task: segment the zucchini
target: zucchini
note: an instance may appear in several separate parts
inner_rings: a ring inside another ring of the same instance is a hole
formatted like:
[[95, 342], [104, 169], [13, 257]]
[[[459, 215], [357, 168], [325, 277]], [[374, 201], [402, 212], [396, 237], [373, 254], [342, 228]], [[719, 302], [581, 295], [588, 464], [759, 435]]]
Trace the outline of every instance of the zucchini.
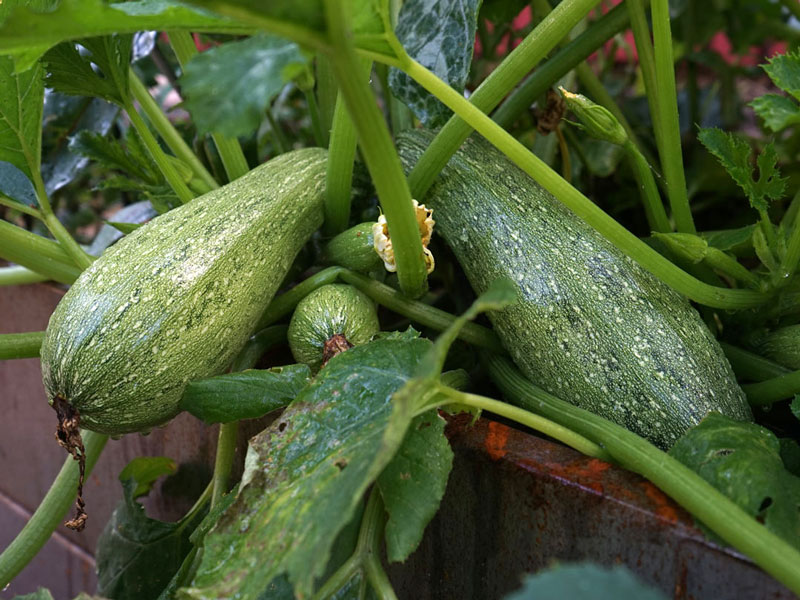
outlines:
[[318, 371], [332, 356], [351, 347], [369, 342], [380, 329], [375, 305], [365, 294], [350, 285], [344, 284], [328, 284], [317, 289], [306, 296], [297, 306], [290, 322], [287, 337], [292, 354], [297, 361], [309, 365], [313, 372]]
[[[636, 264], [482, 139], [470, 139], [448, 164], [424, 200], [436, 213], [438, 230], [454, 252], [476, 293], [482, 293], [497, 277], [509, 277], [519, 285], [520, 301], [502, 311], [490, 313], [495, 329], [518, 367], [535, 383], [555, 395], [625, 427], [665, 449], [712, 410], [738, 420], [752, 420], [750, 409], [719, 345], [688, 301]], [[426, 132], [413, 132], [400, 138], [401, 157], [406, 168], [412, 167], [433, 137]]]
[[321, 224], [327, 152], [320, 149], [303, 149], [279, 156], [229, 184], [152, 220], [114, 245], [80, 276], [58, 305], [50, 320], [41, 349], [43, 379], [49, 401], [63, 415], [78, 415], [81, 427], [112, 435], [147, 430], [174, 417], [186, 383], [221, 372], [244, 345], [253, 326], [270, 301], [301, 247]]
[[373, 230], [374, 222], [364, 222], [336, 235], [327, 243], [323, 252], [323, 262], [344, 267], [365, 274], [383, 270], [383, 262], [375, 248]]

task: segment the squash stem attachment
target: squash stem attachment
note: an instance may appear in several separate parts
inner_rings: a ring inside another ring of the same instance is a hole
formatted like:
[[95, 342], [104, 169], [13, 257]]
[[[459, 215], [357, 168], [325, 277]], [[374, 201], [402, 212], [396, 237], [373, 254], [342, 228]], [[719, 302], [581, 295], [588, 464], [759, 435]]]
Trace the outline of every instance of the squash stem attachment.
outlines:
[[74, 518], [65, 522], [65, 526], [76, 531], [83, 531], [88, 516], [85, 510], [85, 503], [82, 496], [86, 467], [86, 451], [79, 428], [80, 416], [77, 410], [64, 398], [57, 394], [53, 401], [53, 406], [58, 416], [58, 426], [55, 436], [59, 444], [78, 462], [79, 472], [76, 503], [76, 514]]

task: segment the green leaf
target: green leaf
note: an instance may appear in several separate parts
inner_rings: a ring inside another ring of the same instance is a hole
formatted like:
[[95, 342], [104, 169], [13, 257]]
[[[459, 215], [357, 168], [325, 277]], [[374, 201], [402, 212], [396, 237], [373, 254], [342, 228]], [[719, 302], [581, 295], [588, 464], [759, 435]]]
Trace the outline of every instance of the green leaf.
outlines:
[[36, 193], [33, 184], [27, 176], [23, 172], [10, 162], [0, 161], [0, 192], [12, 199], [30, 206], [36, 206], [37, 202]]
[[75, 136], [70, 144], [70, 149], [74, 152], [82, 155], [100, 164], [108, 169], [119, 170], [151, 186], [167, 184], [154, 162], [147, 153], [139, 136], [133, 128], [129, 128], [123, 141], [112, 139], [100, 134], [89, 131], [82, 131]]
[[772, 143], [767, 144], [757, 158], [757, 163], [759, 174], [756, 180], [751, 159], [751, 149], [747, 141], [740, 136], [724, 132], [717, 128], [701, 128], [698, 136], [701, 142], [717, 159], [746, 194], [752, 207], [760, 211], [765, 211], [768, 207], [768, 200], [777, 200], [783, 196], [787, 179], [781, 178], [777, 165], [777, 154]]
[[128, 34], [98, 37], [79, 40], [80, 44], [89, 54], [80, 53], [76, 45], [71, 42], [62, 43], [49, 50], [44, 56], [47, 67], [46, 83], [48, 87], [65, 94], [97, 97], [124, 107], [130, 98], [128, 82], [133, 36]]
[[119, 473], [119, 480], [124, 484], [130, 479], [136, 484], [131, 493], [133, 498], [138, 498], [149, 493], [158, 478], [167, 475], [173, 475], [177, 470], [177, 466], [174, 460], [166, 457], [137, 457], [130, 461], [123, 470]]
[[800, 100], [800, 52], [790, 53], [781, 55], [777, 55], [769, 59], [768, 64], [762, 66], [765, 71], [776, 85], [786, 92], [792, 95], [795, 99]]
[[113, 227], [125, 235], [131, 233], [143, 225], [139, 223], [113, 222], [115, 221], [104, 221], [109, 225]]
[[381, 339], [351, 349], [334, 357], [307, 387], [292, 402], [278, 421], [251, 441], [241, 488], [237, 498], [206, 539], [202, 562], [190, 588], [180, 590], [178, 598], [225, 598], [234, 595], [240, 600], [256, 599], [271, 580], [285, 572], [298, 595], [308, 596], [326, 566], [335, 537], [351, 518], [365, 491], [395, 454], [411, 421], [411, 408], [406, 401], [392, 401], [392, 394], [408, 380], [431, 343], [423, 339]]
[[790, 409], [794, 417], [800, 420], [800, 395], [796, 394], [793, 399], [790, 405]]
[[788, 97], [774, 94], [766, 94], [753, 100], [749, 104], [764, 121], [767, 128], [774, 132], [778, 132], [794, 124], [800, 123], [800, 107]]
[[131, 462], [120, 474], [123, 487], [123, 499], [116, 508], [98, 540], [96, 554], [98, 578], [97, 590], [100, 595], [118, 600], [138, 600], [157, 597], [181, 565], [184, 558], [192, 548], [189, 538], [202, 513], [175, 523], [164, 522], [147, 517], [143, 506], [134, 499], [144, 484], [149, 490], [157, 477], [174, 470], [174, 463], [168, 459], [160, 458], [155, 459], [139, 458]]
[[[479, 0], [405, 0], [400, 11], [395, 33], [409, 55], [459, 92], [463, 92], [469, 73], [476, 31]], [[404, 102], [428, 128], [442, 125], [453, 112], [401, 70], [392, 67], [389, 77], [390, 88], [395, 95]]]
[[34, 181], [33, 173], [39, 174], [41, 159], [41, 134], [44, 91], [43, 70], [39, 64], [23, 73], [15, 73], [15, 64], [12, 58], [0, 55], [0, 160], [10, 163], [23, 172], [29, 180]]
[[53, 597], [49, 590], [39, 587], [37, 591], [32, 593], [21, 595], [17, 595], [11, 600], [53, 600]]
[[709, 246], [713, 247], [725, 252], [737, 250], [744, 247], [751, 247], [753, 231], [758, 225], [752, 224], [740, 228], [734, 229], [703, 232], [699, 234], [707, 241]]
[[430, 410], [414, 419], [400, 449], [378, 478], [378, 484], [389, 519], [386, 525], [386, 551], [389, 562], [404, 562], [420, 543], [426, 526], [436, 513], [444, 494], [453, 459], [453, 453], [444, 434], [445, 423], [436, 410]]
[[554, 600], [558, 599], [581, 600], [614, 600], [632, 598], [639, 600], [666, 600], [666, 596], [660, 591], [650, 587], [637, 580], [629, 570], [622, 566], [616, 566], [610, 569], [591, 563], [578, 563], [566, 565], [561, 565], [525, 578], [522, 589], [506, 596], [504, 600]]
[[173, 29], [197, 32], [247, 33], [254, 29], [250, 26], [213, 15], [193, 8], [175, 0], [144, 0], [109, 4], [103, 0], [62, 0], [53, 11], [38, 11], [33, 7], [17, 6], [0, 26], [0, 53], [15, 55], [20, 70], [28, 69], [50, 48], [62, 42], [117, 33], [133, 33], [146, 30], [164, 30]]
[[505, 26], [509, 24], [528, 4], [528, 0], [484, 0], [481, 5], [480, 10], [480, 18], [488, 20], [496, 25]]
[[218, 132], [230, 137], [249, 134], [257, 129], [272, 101], [286, 84], [304, 68], [308, 61], [295, 43], [273, 35], [260, 35], [242, 41], [230, 42], [196, 55], [186, 66], [185, 72], [180, 81], [185, 98], [184, 106], [191, 113], [194, 122], [201, 132]]
[[800, 444], [795, 440], [791, 438], [780, 438], [780, 454], [786, 470], [793, 475], [800, 477]]
[[190, 382], [185, 391], [180, 403], [180, 409], [185, 410], [208, 423], [225, 423], [242, 419], [258, 418], [276, 409], [286, 406], [307, 384], [311, 374], [307, 365], [296, 364], [263, 370], [248, 370]]
[[699, 424], [682, 436], [670, 450], [669, 454], [693, 470], [773, 532], [800, 549], [800, 478], [791, 475], [784, 467], [780, 453], [780, 444], [774, 434], [755, 424], [734, 421], [717, 413], [711, 413]]
[[51, 195], [82, 174], [89, 162], [87, 158], [70, 150], [69, 145], [70, 139], [83, 130], [105, 135], [109, 132], [120, 111], [118, 106], [98, 98], [68, 96], [48, 89], [45, 94], [45, 99], [43, 121], [46, 125], [43, 130], [42, 143], [42, 162], [41, 171], [47, 194]]

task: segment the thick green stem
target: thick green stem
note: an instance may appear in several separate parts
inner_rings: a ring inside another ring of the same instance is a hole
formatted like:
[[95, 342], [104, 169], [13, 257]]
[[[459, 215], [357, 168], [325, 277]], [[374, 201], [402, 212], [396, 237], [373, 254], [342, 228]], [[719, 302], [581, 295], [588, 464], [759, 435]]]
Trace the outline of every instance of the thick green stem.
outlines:
[[19, 266], [10, 266], [8, 267], [0, 267], [0, 286], [6, 286], [19, 285], [42, 282], [48, 280], [47, 276], [35, 272], [25, 267]]
[[318, 102], [321, 125], [325, 138], [325, 147], [328, 147], [330, 139], [330, 133], [333, 122], [335, 106], [338, 95], [338, 86], [330, 62], [324, 54], [318, 54], [315, 61], [316, 69], [316, 91]]
[[219, 430], [214, 469], [213, 476], [213, 492], [211, 500], [211, 508], [215, 508], [224, 494], [228, 493], [229, 487], [230, 477], [238, 439], [239, 421], [231, 421], [233, 422], [221, 424]]
[[82, 270], [91, 265], [93, 258], [86, 253], [78, 244], [55, 215], [52, 209], [45, 187], [44, 182], [39, 171], [32, 172], [34, 188], [40, 208], [41, 217], [47, 228], [76, 266]]
[[211, 190], [219, 187], [218, 183], [208, 171], [200, 160], [184, 140], [152, 97], [133, 69], [131, 68], [129, 74], [129, 85], [133, 98], [137, 101], [148, 120], [175, 156], [186, 164], [198, 178], [204, 182]]
[[325, 147], [327, 143], [327, 137], [323, 132], [321, 117], [313, 89], [304, 90], [304, 95], [306, 99], [309, 113], [312, 124], [312, 130], [316, 144], [320, 147]]
[[662, 122], [654, 116], [659, 114], [659, 99], [654, 52], [649, 25], [647, 20], [646, 11], [647, 2], [643, 0], [626, 0], [620, 8], [626, 8], [629, 16], [631, 28], [634, 35], [639, 64], [647, 93], [646, 95], [652, 122], [657, 147], [660, 151], [663, 146], [663, 138], [661, 128]]
[[[678, 232], [695, 233], [695, 228], [689, 204], [683, 163], [677, 102], [677, 96], [668, 0], [651, 0], [651, 17], [653, 25], [653, 32], [658, 102], [658, 112], [652, 116], [654, 120], [660, 121], [661, 143], [659, 147], [659, 154], [666, 183], [673, 218]], [[648, 89], [648, 97], [652, 93]]]
[[[259, 320], [259, 327], [270, 325], [289, 313], [303, 297], [323, 285], [329, 284], [339, 280], [354, 286], [364, 293], [377, 303], [420, 324], [442, 332], [457, 318], [446, 312], [418, 301], [409, 299], [393, 288], [367, 277], [340, 267], [329, 267], [310, 277], [274, 300]], [[459, 338], [469, 343], [497, 353], [505, 353], [501, 343], [492, 331], [474, 323], [467, 323], [460, 332]]]
[[535, 430], [559, 441], [586, 455], [608, 461], [612, 460], [610, 455], [599, 445], [579, 434], [551, 420], [510, 404], [482, 396], [457, 391], [443, 386], [439, 386], [439, 392], [455, 403], [490, 412]]
[[639, 188], [649, 225], [652, 231], [666, 233], [671, 231], [671, 226], [665, 211], [650, 165], [644, 156], [635, 145], [630, 141], [623, 146], [633, 169]]
[[[336, 101], [330, 137], [327, 171], [324, 232], [328, 235], [334, 235], [344, 230], [349, 223], [353, 167], [356, 151], [357, 137], [355, 127], [347, 111], [343, 96], [339, 94]], [[372, 65], [371, 61], [362, 58], [362, 68], [359, 74], [366, 80]]]
[[605, 419], [569, 404], [541, 390], [525, 379], [507, 359], [492, 356], [488, 363], [490, 375], [502, 392], [516, 404], [552, 419], [603, 446], [614, 459], [626, 468], [643, 475], [731, 545], [748, 556], [758, 565], [796, 593], [800, 592], [800, 552], [767, 529], [690, 469], [637, 435]]
[[408, 64], [399, 65], [414, 79], [448, 106], [516, 164], [559, 200], [626, 254], [668, 285], [696, 302], [718, 308], [740, 309], [758, 306], [770, 297], [766, 294], [750, 290], [728, 289], [709, 285], [688, 274], [652, 249], [608, 215], [532, 153], [523, 145], [495, 123], [477, 108], [420, 64], [408, 58]]
[[751, 381], [759, 382], [779, 377], [790, 373], [792, 371], [759, 355], [731, 345], [721, 341], [720, 344], [738, 380]]
[[[544, 58], [592, 8], [598, 4], [598, 0], [565, 0], [543, 19], [529, 35], [503, 61], [472, 94], [469, 101], [480, 111], [489, 112], [509, 93], [520, 80]], [[415, 198], [421, 200], [435, 178], [450, 158], [470, 134], [474, 125], [466, 123], [459, 110], [445, 125], [409, 174], [409, 185]], [[566, 72], [584, 58], [577, 60], [567, 68]], [[401, 69], [406, 70], [406, 64], [398, 64]], [[605, 39], [597, 41], [597, 45], [603, 43]], [[524, 106], [530, 106], [528, 101]]]
[[194, 195], [180, 176], [172, 163], [161, 148], [158, 142], [143, 119], [136, 110], [132, 103], [129, 103], [124, 107], [132, 124], [141, 138], [151, 156], [156, 163], [172, 189], [183, 204], [187, 203], [193, 199]]
[[[518, 116], [529, 108], [533, 101], [551, 87], [568, 72], [577, 66], [609, 39], [624, 29], [628, 22], [628, 15], [624, 5], [618, 5], [591, 25], [588, 29], [566, 45], [524, 80], [517, 89], [513, 91], [493, 115], [493, 119], [504, 128], [508, 128]], [[485, 112], [489, 112], [492, 107], [479, 106]], [[469, 100], [474, 101], [474, 93]], [[498, 68], [503, 68], [503, 62]]]
[[329, 57], [348, 111], [357, 131], [360, 145], [387, 220], [389, 231], [393, 244], [400, 287], [406, 295], [415, 298], [420, 296], [427, 290], [427, 271], [418, 227], [407, 181], [384, 119], [367, 82], [361, 77], [360, 62], [352, 43], [348, 12], [343, 3], [333, 0], [325, 0], [326, 15], [332, 48]]
[[11, 334], [0, 334], [0, 360], [28, 358], [34, 358], [39, 356], [39, 352], [44, 336], [44, 331], [38, 332], [31, 332]]
[[742, 388], [747, 396], [749, 403], [753, 406], [767, 406], [777, 401], [793, 397], [795, 395], [800, 393], [800, 370], [790, 372], [786, 374], [761, 382], [743, 385]]
[[[77, 462], [72, 457], [68, 457], [43, 500], [21, 531], [6, 549], [0, 555], [0, 589], [4, 588], [37, 554], [63, 520], [76, 496], [79, 471]], [[82, 431], [86, 460], [86, 477], [88, 477], [100, 454], [107, 440], [107, 436], [89, 431]]]
[[365, 570], [367, 578], [378, 598], [382, 600], [397, 600], [396, 595], [381, 564], [380, 555], [385, 522], [385, 513], [383, 501], [378, 489], [373, 489], [371, 493], [365, 509], [358, 541], [356, 552], [360, 557]]
[[42, 216], [41, 211], [34, 207], [16, 201], [0, 193], [0, 206], [4, 206], [41, 220]]
[[[211, 136], [217, 148], [229, 181], [236, 179], [248, 172], [249, 168], [241, 147], [237, 139], [214, 133]], [[183, 70], [191, 58], [198, 53], [197, 49], [190, 33], [185, 31], [169, 31], [170, 44]]]
[[0, 219], [0, 258], [15, 263], [61, 283], [70, 284], [74, 282], [81, 273], [81, 269], [75, 266], [70, 256], [68, 256], [61, 245], [55, 242], [4, 221]]

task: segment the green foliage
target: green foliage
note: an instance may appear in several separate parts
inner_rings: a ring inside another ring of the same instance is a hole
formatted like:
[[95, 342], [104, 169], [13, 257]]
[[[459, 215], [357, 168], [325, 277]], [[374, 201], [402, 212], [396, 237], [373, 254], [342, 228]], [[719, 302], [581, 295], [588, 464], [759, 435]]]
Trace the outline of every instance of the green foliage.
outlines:
[[793, 53], [790, 52], [786, 54], [778, 55], [770, 59], [767, 64], [762, 67], [776, 85], [786, 92], [792, 95], [795, 99], [800, 100], [800, 50]]
[[781, 177], [777, 165], [778, 156], [772, 143], [767, 144], [757, 158], [758, 176], [756, 180], [754, 167], [751, 163], [751, 148], [747, 141], [740, 136], [724, 132], [717, 128], [706, 128], [699, 131], [698, 138], [717, 159], [746, 194], [752, 207], [761, 211], [767, 210], [770, 200], [777, 200], [783, 197], [787, 180]]
[[335, 537], [352, 515], [367, 486], [374, 481], [398, 449], [414, 414], [407, 402], [392, 401], [392, 394], [410, 378], [430, 344], [426, 339], [380, 339], [336, 355], [288, 407], [280, 419], [251, 441], [245, 474], [238, 497], [205, 540], [203, 559], [190, 588], [182, 590], [179, 598], [206, 598], [236, 594], [243, 600], [256, 598], [268, 583], [286, 572], [297, 594], [308, 595], [313, 589], [315, 579], [323, 574]]
[[185, 73], [180, 80], [182, 90], [186, 97], [185, 105], [192, 115], [195, 124], [201, 132], [216, 132], [231, 137], [250, 134], [257, 129], [272, 101], [287, 83], [302, 73], [307, 67], [308, 57], [303, 54], [295, 43], [273, 35], [258, 35], [242, 41], [229, 42], [197, 55], [186, 65]]
[[591, 563], [578, 563], [574, 564], [559, 565], [551, 569], [526, 577], [521, 589], [505, 597], [505, 600], [559, 600], [563, 599], [578, 600], [616, 600], [624, 598], [635, 598], [639, 600], [665, 600], [666, 596], [659, 591], [643, 584], [625, 567], [617, 566], [610, 569]]
[[130, 93], [128, 87], [129, 67], [131, 59], [133, 35], [129, 34], [107, 36], [83, 39], [77, 42], [90, 54], [81, 54], [73, 42], [65, 42], [54, 47], [43, 56], [47, 68], [46, 86], [65, 94], [98, 97], [124, 107], [130, 100]]
[[453, 459], [453, 453], [444, 434], [445, 421], [439, 416], [436, 410], [430, 410], [414, 419], [401, 447], [381, 474], [377, 481], [389, 519], [386, 525], [386, 549], [388, 560], [392, 562], [403, 562], [416, 549], [422, 538], [425, 528], [438, 509], [445, 490]]
[[180, 402], [180, 409], [188, 412], [208, 423], [226, 423], [242, 419], [258, 418], [272, 411], [285, 406], [304, 388], [310, 377], [308, 365], [289, 365], [262, 370], [250, 370], [204, 379], [196, 380], [189, 383]]
[[800, 108], [794, 101], [787, 97], [774, 94], [766, 94], [753, 100], [750, 104], [758, 115], [764, 120], [767, 127], [774, 132], [778, 132], [790, 126], [800, 123]]
[[190, 7], [175, 0], [142, 0], [110, 4], [102, 0], [62, 0], [54, 10], [41, 11], [44, 6], [16, 7], [0, 25], [0, 53], [14, 55], [21, 71], [31, 68], [40, 56], [50, 48], [62, 42], [104, 35], [132, 33], [148, 30], [178, 29], [192, 31], [248, 32], [250, 28]]
[[30, 206], [37, 205], [36, 192], [30, 179], [18, 168], [14, 164], [4, 161], [0, 161], [0, 193], [5, 195], [12, 199]]
[[146, 516], [143, 506], [135, 501], [138, 496], [148, 493], [157, 478], [175, 471], [175, 462], [162, 457], [134, 459], [120, 474], [124, 497], [113, 513], [98, 541], [96, 556], [98, 573], [98, 594], [118, 600], [140, 600], [144, 598], [155, 598], [168, 583], [192, 547], [189, 536], [200, 520], [200, 515], [191, 513], [175, 524], [152, 519]]
[[15, 73], [15, 60], [6, 56], [0, 56], [0, 161], [8, 162], [24, 173], [28, 179], [34, 180], [33, 174], [39, 172], [41, 159], [41, 135], [44, 89], [44, 72], [39, 64], [22, 73]]
[[800, 548], [800, 514], [797, 509], [800, 504], [800, 479], [786, 471], [780, 453], [780, 443], [773, 433], [754, 424], [735, 421], [713, 412], [678, 440], [668, 453], [693, 470], [784, 540]]
[[[469, 72], [476, 30], [479, 0], [406, 0], [401, 8], [395, 33], [409, 55], [459, 92], [463, 92]], [[389, 81], [392, 92], [410, 107], [420, 120], [428, 127], [441, 126], [453, 113], [436, 98], [428, 93], [401, 70], [393, 68], [390, 72]]]

